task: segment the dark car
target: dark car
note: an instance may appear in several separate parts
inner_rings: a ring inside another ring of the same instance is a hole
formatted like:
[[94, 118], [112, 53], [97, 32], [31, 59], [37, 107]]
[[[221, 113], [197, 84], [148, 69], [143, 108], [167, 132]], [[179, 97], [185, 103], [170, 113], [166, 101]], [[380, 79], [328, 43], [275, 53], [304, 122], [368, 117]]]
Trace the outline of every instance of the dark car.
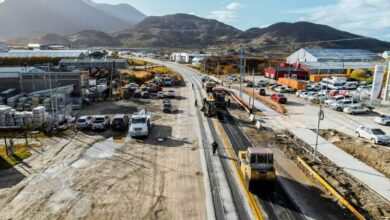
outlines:
[[255, 84], [251, 81], [248, 81], [247, 83], [247, 87], [253, 87], [254, 85]]
[[266, 90], [264, 88], [260, 88], [259, 91], [259, 95], [264, 96], [266, 95]]
[[138, 98], [142, 97], [141, 92], [141, 90], [140, 89], [136, 89], [134, 92], [133, 96], [136, 98]]
[[129, 117], [127, 115], [119, 114], [121, 115], [116, 115], [113, 119], [111, 125], [113, 130], [116, 131], [123, 131], [128, 129], [129, 121]]
[[171, 113], [172, 111], [172, 104], [167, 102], [163, 104], [163, 112], [166, 113]]

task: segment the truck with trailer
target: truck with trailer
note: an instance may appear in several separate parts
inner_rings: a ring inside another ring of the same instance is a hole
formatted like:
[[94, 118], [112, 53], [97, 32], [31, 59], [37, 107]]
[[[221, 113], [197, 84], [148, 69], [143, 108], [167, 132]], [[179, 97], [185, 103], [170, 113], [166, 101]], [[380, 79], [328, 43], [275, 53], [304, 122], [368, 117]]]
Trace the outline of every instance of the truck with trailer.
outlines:
[[259, 190], [261, 185], [272, 188], [276, 180], [276, 174], [273, 159], [273, 153], [270, 149], [266, 148], [258, 147], [250, 147], [246, 149], [248, 150], [238, 152], [238, 162], [239, 170], [244, 178], [246, 183], [246, 186], [249, 191], [255, 191]]

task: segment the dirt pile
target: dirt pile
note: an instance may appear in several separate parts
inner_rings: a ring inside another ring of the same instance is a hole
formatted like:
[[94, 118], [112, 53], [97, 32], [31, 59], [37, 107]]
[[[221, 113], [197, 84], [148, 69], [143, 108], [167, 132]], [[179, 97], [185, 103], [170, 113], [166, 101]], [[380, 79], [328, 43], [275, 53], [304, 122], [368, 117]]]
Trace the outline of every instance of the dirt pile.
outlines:
[[321, 130], [320, 135], [343, 150], [369, 165], [385, 175], [390, 178], [390, 150], [384, 149], [383, 147], [377, 146], [369, 142], [359, 138], [350, 136], [341, 132], [331, 129], [329, 130]]

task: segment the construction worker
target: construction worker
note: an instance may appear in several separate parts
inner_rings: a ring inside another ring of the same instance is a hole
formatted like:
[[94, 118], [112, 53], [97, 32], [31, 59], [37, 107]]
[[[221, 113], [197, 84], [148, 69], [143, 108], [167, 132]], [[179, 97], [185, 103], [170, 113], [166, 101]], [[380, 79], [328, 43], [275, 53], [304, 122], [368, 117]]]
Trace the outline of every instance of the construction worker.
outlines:
[[216, 155], [216, 152], [219, 146], [218, 145], [216, 141], [215, 140], [212, 144], [213, 157], [214, 156]]
[[231, 102], [230, 99], [228, 99], [227, 104], [227, 106], [230, 106]]
[[198, 103], [196, 98], [195, 103], [195, 107], [197, 108], [198, 107]]

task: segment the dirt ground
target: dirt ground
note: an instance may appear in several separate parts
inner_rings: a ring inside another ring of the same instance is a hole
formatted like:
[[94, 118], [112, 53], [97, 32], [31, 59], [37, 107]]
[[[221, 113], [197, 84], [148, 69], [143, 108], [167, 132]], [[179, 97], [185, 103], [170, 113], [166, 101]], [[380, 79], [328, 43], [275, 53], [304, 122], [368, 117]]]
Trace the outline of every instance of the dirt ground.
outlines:
[[[342, 195], [350, 202], [352, 203], [355, 208], [360, 207], [359, 211], [365, 215], [369, 219], [381, 219], [390, 218], [390, 204], [372, 192], [347, 174], [341, 169], [336, 166], [330, 161], [325, 158], [321, 157], [322, 163], [314, 164], [309, 163], [312, 167]], [[279, 149], [283, 151], [284, 156], [295, 162], [299, 166], [296, 159], [298, 155], [306, 161], [311, 161], [312, 156], [302, 149], [306, 144], [296, 139], [286, 131], [275, 131], [271, 128], [263, 128], [260, 132], [251, 125], [248, 126], [248, 116], [246, 112], [233, 110], [232, 112], [235, 116], [237, 121], [241, 123], [248, 136], [257, 144], [262, 145], [266, 145], [274, 150]], [[320, 184], [318, 182], [315, 186], [322, 190], [324, 194], [321, 196], [328, 198], [328, 200], [334, 200], [333, 196]], [[262, 113], [257, 113], [259, 117]]]
[[362, 161], [376, 169], [382, 173], [386, 176], [390, 178], [390, 149], [386, 149], [378, 146], [367, 141], [361, 138], [353, 137], [338, 131], [331, 129], [327, 130], [320, 130], [320, 135], [330, 142]]
[[131, 139], [125, 134], [120, 134], [109, 131], [100, 133], [75, 131], [65, 138], [53, 138], [46, 140], [42, 147], [22, 164], [10, 169], [0, 171], [0, 219], [184, 219], [206, 219], [206, 212], [203, 182], [203, 175], [199, 157], [199, 148], [197, 140], [192, 133], [190, 121], [197, 117], [189, 112], [192, 105], [188, 105], [186, 99], [192, 96], [191, 90], [182, 87], [175, 90], [180, 97], [172, 102], [176, 111], [171, 114], [163, 114], [161, 108], [162, 100], [153, 100], [121, 101], [109, 103], [95, 103], [77, 114], [102, 114], [131, 113], [144, 107], [153, 114], [152, 121], [153, 125], [151, 134], [147, 139], [135, 140]]

